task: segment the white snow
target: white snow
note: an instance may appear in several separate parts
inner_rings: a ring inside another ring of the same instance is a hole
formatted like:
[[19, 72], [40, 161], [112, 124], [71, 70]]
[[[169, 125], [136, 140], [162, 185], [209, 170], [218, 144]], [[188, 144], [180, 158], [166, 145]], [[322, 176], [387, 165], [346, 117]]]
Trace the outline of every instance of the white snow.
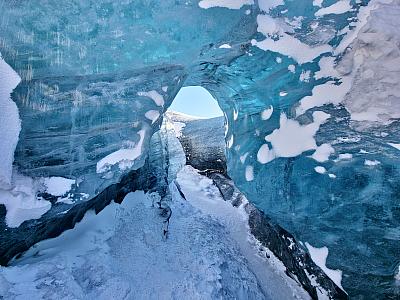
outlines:
[[6, 208], [6, 215], [5, 220], [8, 227], [17, 227], [25, 221], [32, 219], [37, 219], [50, 209], [51, 203], [36, 197], [37, 186], [33, 179], [24, 176], [13, 170], [14, 152], [18, 142], [19, 134], [21, 127], [18, 108], [11, 98], [11, 93], [21, 80], [17, 73], [4, 61], [0, 54], [0, 204], [4, 204]]
[[35, 196], [38, 190], [38, 185], [32, 178], [24, 176], [14, 170], [12, 175], [11, 186], [9, 189], [0, 189], [0, 204], [4, 204], [7, 211], [5, 220], [8, 227], [19, 227], [24, 221], [32, 219], [38, 219], [51, 208], [51, 203]]
[[[331, 5], [332, 6], [322, 8], [318, 10], [315, 14], [315, 16], [321, 17], [322, 16], [330, 14], [342, 14], [349, 11], [352, 8], [350, 4], [350, 0], [340, 0]], [[322, 5], [317, 5], [320, 6]]]
[[[379, 0], [375, 1], [374, 0], [369, 2], [367, 6], [360, 7], [359, 12], [357, 16], [357, 21], [354, 28], [348, 31], [345, 36], [337, 47], [335, 48], [334, 53], [336, 55], [343, 53], [350, 45], [352, 43], [357, 39], [360, 32], [368, 23], [371, 12], [377, 9], [383, 1]], [[391, 0], [387, 1], [390, 2]]]
[[305, 71], [304, 69], [300, 75], [299, 80], [303, 82], [309, 82], [310, 80], [311, 75], [311, 71], [309, 70]]
[[261, 119], [264, 120], [268, 120], [272, 116], [273, 110], [273, 106], [271, 105], [270, 104], [269, 108], [266, 109], [262, 111], [261, 115]]
[[146, 118], [152, 121], [152, 124], [157, 121], [160, 116], [160, 115], [159, 111], [155, 110], [150, 110], [146, 112], [145, 115]]
[[349, 91], [351, 87], [351, 78], [345, 77], [340, 85], [336, 85], [334, 81], [329, 81], [323, 84], [315, 86], [312, 90], [312, 95], [304, 97], [300, 100], [299, 105], [296, 109], [296, 114], [301, 115], [309, 109], [315, 107], [319, 107], [329, 103], [335, 104], [339, 104], [344, 98]]
[[[268, 299], [278, 299], [309, 298], [294, 281], [285, 275], [286, 268], [282, 264], [269, 250], [262, 247], [260, 243], [250, 234], [248, 224], [248, 216], [245, 210], [247, 204], [247, 200], [238, 208], [234, 208], [230, 203], [223, 200], [217, 187], [213, 185], [213, 181], [205, 176], [198, 174], [197, 170], [189, 166], [185, 166], [178, 174], [177, 180], [188, 202], [205, 214], [209, 215], [220, 222], [231, 237], [239, 247], [241, 253], [247, 261], [249, 269], [256, 275], [260, 285]], [[244, 294], [237, 299], [253, 299], [247, 295]], [[265, 251], [271, 258], [266, 260]]]
[[[258, 31], [265, 35], [267, 38], [259, 42], [254, 39], [251, 41], [252, 45], [256, 46], [263, 50], [276, 52], [291, 57], [301, 64], [311, 61], [323, 53], [332, 51], [331, 46], [327, 45], [311, 46], [301, 42], [301, 41], [285, 32], [281, 25], [273, 18], [267, 15], [258, 15], [257, 17]], [[276, 39], [272, 39], [273, 36]]]
[[153, 90], [152, 91], [144, 92], [138, 92], [137, 94], [140, 96], [142, 96], [150, 98], [154, 101], [156, 105], [160, 106], [164, 106], [164, 100], [163, 96], [158, 93], [157, 91]]
[[9, 189], [11, 186], [12, 170], [12, 166], [14, 158], [14, 152], [18, 142], [19, 134], [21, 127], [21, 123], [17, 106], [11, 98], [11, 93], [21, 80], [17, 73], [4, 61], [0, 54], [0, 138], [1, 136], [0, 143], [0, 188]]
[[314, 137], [320, 126], [322, 124], [330, 117], [330, 115], [320, 111], [315, 111], [313, 114], [314, 122], [306, 125], [300, 125], [300, 123], [292, 119], [288, 119], [284, 113], [281, 114], [280, 121], [280, 128], [276, 129], [269, 135], [265, 137], [266, 141], [271, 143], [273, 149], [269, 149], [267, 144], [262, 145], [257, 154], [258, 161], [263, 164], [268, 162], [278, 157], [295, 157], [308, 150], [317, 149], [317, 146]]
[[322, 7], [323, 0], [313, 0], [313, 6]]
[[291, 64], [289, 65], [288, 66], [288, 70], [293, 73], [295, 73], [295, 65]]
[[277, 36], [284, 33], [283, 29], [280, 25], [275, 19], [268, 15], [264, 15], [262, 14], [257, 16], [257, 24], [258, 26], [257, 31], [260, 32], [266, 36]]
[[199, 7], [206, 9], [214, 7], [220, 7], [232, 9], [240, 9], [242, 6], [254, 4], [254, 0], [201, 0], [199, 3]]
[[102, 159], [97, 163], [96, 170], [97, 173], [103, 173], [109, 170], [113, 165], [118, 164], [120, 169], [124, 170], [132, 167], [136, 159], [140, 157], [143, 151], [143, 143], [145, 135], [145, 130], [143, 129], [138, 131], [138, 135], [140, 136], [140, 140], [136, 143], [134, 143], [133, 147], [118, 150], [108, 155]]
[[244, 153], [246, 154], [241, 155], [239, 159], [240, 159], [240, 160], [243, 165], [245, 161], [249, 153], [249, 152]]
[[186, 125], [185, 123], [181, 122], [172, 122], [174, 131], [176, 136], [177, 137], [181, 137], [183, 134], [183, 130]]
[[[387, 124], [400, 117], [400, 108], [399, 104], [400, 94], [400, 74], [400, 51], [397, 46], [400, 38], [396, 25], [400, 16], [400, 11], [396, 5], [385, 5], [391, 1], [369, 1], [368, 6], [359, 8], [358, 21], [352, 23], [353, 29], [346, 28], [340, 33], [345, 35], [341, 42], [334, 50], [332, 57], [322, 57], [319, 63], [321, 70], [315, 73], [315, 78], [331, 77], [340, 80], [341, 84], [337, 85], [331, 80], [321, 85], [315, 86], [311, 95], [302, 99], [299, 106], [296, 110], [297, 115], [304, 113], [307, 109], [331, 103], [335, 105], [342, 103], [349, 112], [352, 120], [358, 122], [355, 126], [362, 130], [374, 124], [379, 123]], [[318, 11], [317, 15], [332, 13], [342, 13], [351, 9], [350, 1], [342, 0], [328, 7], [323, 8]], [[337, 66], [335, 62], [336, 56], [344, 54]]]
[[340, 77], [340, 75], [336, 69], [335, 68], [335, 57], [327, 57], [325, 56], [320, 59], [319, 63], [320, 71], [315, 72], [314, 77], [316, 79], [320, 79], [326, 77]]
[[251, 41], [252, 45], [266, 51], [271, 51], [275, 52], [291, 57], [301, 64], [312, 61], [313, 59], [326, 52], [329, 52], [333, 49], [328, 45], [323, 45], [312, 47], [308, 45], [303, 43], [294, 37], [288, 34], [284, 33], [278, 40], [274, 40], [270, 38], [266, 38], [266, 39], [258, 42], [254, 39]]
[[325, 167], [321, 166], [317, 166], [313, 169], [318, 173], [322, 174], [326, 173], [326, 171]]
[[399, 150], [400, 150], [400, 143], [386, 143], [389, 145]]
[[333, 148], [330, 144], [326, 143], [323, 144], [317, 147], [316, 151], [310, 157], [319, 162], [324, 162], [328, 160], [329, 160], [329, 156], [335, 152]]
[[224, 49], [228, 49], [233, 48], [228, 44], [223, 44], [218, 47]]
[[326, 260], [329, 253], [329, 251], [327, 247], [316, 248], [310, 245], [310, 244], [306, 242], [305, 244], [309, 252], [312, 259], [315, 263], [316, 265], [320, 267], [333, 282], [344, 291], [344, 290], [341, 284], [342, 276], [342, 271], [340, 270], [333, 270], [326, 267]]
[[265, 164], [271, 161], [275, 158], [275, 155], [273, 151], [270, 151], [268, 144], [263, 144], [259, 149], [257, 153], [257, 159], [261, 164]]
[[381, 163], [377, 160], [365, 160], [364, 163], [364, 165], [369, 166], [375, 166], [380, 164]]
[[258, 5], [260, 10], [265, 12], [268, 13], [270, 9], [274, 8], [277, 6], [282, 5], [284, 4], [284, 0], [258, 0]]
[[72, 186], [73, 185], [74, 185], [76, 181], [74, 180], [61, 177], [51, 177], [47, 178], [44, 178], [44, 184], [46, 188], [46, 192], [54, 196], [62, 196], [66, 194], [67, 192], [71, 190]]
[[174, 184], [170, 185], [172, 199], [167, 202], [173, 211], [168, 230], [168, 238], [163, 237], [164, 220], [157, 205], [153, 205], [159, 198], [158, 194], [145, 194], [139, 191], [127, 195], [121, 205], [112, 203], [97, 215], [92, 211], [87, 212], [82, 221], [72, 230], [68, 230], [58, 237], [40, 242], [25, 253], [21, 259], [16, 260], [8, 267], [0, 267], [0, 294], [7, 299], [43, 299], [49, 296], [56, 299], [213, 299], [218, 295], [228, 294], [237, 299], [310, 299], [306, 292], [285, 274], [273, 257], [268, 259], [260, 251], [260, 246], [249, 233], [244, 206], [236, 208], [222, 199], [219, 192], [210, 179], [190, 171], [190, 167], [185, 167], [178, 176], [178, 181], [187, 200], [182, 199]]
[[342, 153], [344, 154], [339, 154], [337, 161], [338, 160], [347, 160], [352, 159], [353, 155], [349, 153]]
[[249, 165], [247, 165], [245, 171], [245, 175], [246, 181], [253, 181], [254, 179], [254, 170], [253, 166]]

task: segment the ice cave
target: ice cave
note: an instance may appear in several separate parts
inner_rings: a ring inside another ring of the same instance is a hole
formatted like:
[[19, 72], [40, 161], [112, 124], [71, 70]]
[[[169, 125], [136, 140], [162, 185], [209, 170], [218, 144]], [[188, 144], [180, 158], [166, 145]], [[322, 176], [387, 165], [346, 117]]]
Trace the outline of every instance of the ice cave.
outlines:
[[369, 299], [400, 299], [400, 30], [400, 0], [25, 0], [0, 0], [0, 299]]

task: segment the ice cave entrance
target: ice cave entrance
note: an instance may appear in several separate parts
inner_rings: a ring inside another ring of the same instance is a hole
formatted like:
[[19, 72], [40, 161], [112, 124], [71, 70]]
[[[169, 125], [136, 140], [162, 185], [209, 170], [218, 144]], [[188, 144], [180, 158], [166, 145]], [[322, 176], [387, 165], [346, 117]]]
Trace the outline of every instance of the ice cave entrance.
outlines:
[[227, 175], [226, 159], [225, 154], [225, 145], [224, 128], [225, 119], [218, 103], [206, 89], [200, 86], [188, 86], [181, 89], [175, 98], [167, 113], [169, 121], [173, 123], [178, 138], [183, 147], [186, 158], [186, 163], [204, 174], [213, 173], [218, 172]]
[[217, 102], [209, 92], [204, 88], [200, 86], [189, 86], [181, 88], [169, 109], [171, 111], [173, 111], [202, 118], [211, 118], [223, 116], [223, 113], [219, 106]]

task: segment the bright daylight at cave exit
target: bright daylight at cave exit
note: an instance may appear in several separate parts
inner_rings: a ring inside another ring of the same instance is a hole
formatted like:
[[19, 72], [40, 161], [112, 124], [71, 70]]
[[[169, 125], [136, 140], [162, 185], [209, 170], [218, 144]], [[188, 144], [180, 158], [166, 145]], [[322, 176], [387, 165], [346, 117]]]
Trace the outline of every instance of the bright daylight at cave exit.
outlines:
[[158, 0], [150, 1], [70, 0], [60, 1], [38, 0], [14, 1], [0, 0], [0, 299], [269, 299], [400, 299], [400, 23], [400, 0]]

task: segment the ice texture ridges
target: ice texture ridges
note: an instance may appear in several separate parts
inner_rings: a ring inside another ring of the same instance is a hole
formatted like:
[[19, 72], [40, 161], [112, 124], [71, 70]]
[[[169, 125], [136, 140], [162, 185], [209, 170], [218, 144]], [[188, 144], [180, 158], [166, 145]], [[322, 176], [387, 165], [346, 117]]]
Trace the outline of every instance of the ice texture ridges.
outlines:
[[[228, 173], [248, 199], [300, 240], [317, 248], [328, 247], [327, 268], [344, 272], [342, 286], [352, 296], [392, 296], [400, 293], [393, 278], [398, 269], [400, 248], [398, 236], [399, 220], [399, 151], [395, 145], [399, 145], [398, 68], [398, 19], [399, 1], [348, 1], [333, 13], [326, 13], [337, 1], [268, 1], [235, 1], [247, 4], [230, 9], [222, 5], [203, 9], [197, 1], [155, 1], [146, 6], [140, 1], [109, 2], [105, 1], [61, 2], [35, 0], [24, 4], [23, 9], [14, 2], [2, 1], [0, 50], [5, 60], [20, 76], [22, 81], [12, 94], [22, 121], [20, 138], [15, 155], [15, 165], [23, 174], [35, 177], [63, 177], [78, 182], [71, 190], [73, 206], [81, 201], [81, 193], [96, 196], [130, 170], [140, 168], [146, 158], [159, 159], [157, 151], [149, 147], [152, 135], [160, 128], [163, 119], [145, 113], [153, 111], [163, 114], [183, 85], [202, 85], [216, 98], [225, 114]], [[282, 132], [287, 121], [301, 128], [313, 128], [313, 132], [297, 142], [298, 151], [288, 153], [284, 136], [277, 145], [271, 138], [272, 132]], [[123, 159], [107, 165], [106, 172], [96, 173], [97, 163], [112, 153], [134, 149], [140, 140], [139, 131], [144, 131], [143, 151], [126, 170]], [[316, 123], [315, 116], [322, 112], [331, 117]], [[293, 45], [301, 46], [302, 52], [292, 50]], [[263, 157], [267, 149], [276, 154]], [[365, 164], [365, 160], [381, 162], [377, 164]], [[61, 204], [53, 204], [50, 213]]]

